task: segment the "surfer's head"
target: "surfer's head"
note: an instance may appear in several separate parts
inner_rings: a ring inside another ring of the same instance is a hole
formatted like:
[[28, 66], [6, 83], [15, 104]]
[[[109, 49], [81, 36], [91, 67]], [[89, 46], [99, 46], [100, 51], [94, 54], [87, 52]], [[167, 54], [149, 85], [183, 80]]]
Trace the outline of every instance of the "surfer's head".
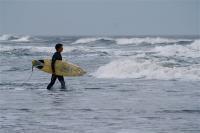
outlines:
[[55, 48], [57, 52], [62, 52], [63, 50], [63, 44], [62, 44], [59, 43], [55, 45]]

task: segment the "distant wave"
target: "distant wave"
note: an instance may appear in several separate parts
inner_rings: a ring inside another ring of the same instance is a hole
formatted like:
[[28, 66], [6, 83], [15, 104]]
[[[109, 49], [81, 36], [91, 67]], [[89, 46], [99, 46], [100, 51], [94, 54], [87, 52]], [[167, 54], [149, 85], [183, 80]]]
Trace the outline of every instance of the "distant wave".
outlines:
[[153, 44], [157, 44], [166, 43], [164, 44], [173, 43], [177, 43], [181, 41], [190, 41], [192, 40], [184, 39], [172, 39], [157, 37], [152, 38], [150, 37], [147, 37], [143, 38], [119, 38], [115, 39], [116, 43], [120, 45], [131, 44], [139, 44], [144, 43]]
[[196, 40], [190, 45], [191, 49], [200, 51], [200, 39]]
[[195, 40], [194, 42], [188, 45], [176, 45], [178, 44], [163, 46], [159, 46], [155, 47], [152, 51], [155, 52], [157, 52], [157, 55], [162, 56], [176, 56], [191, 57], [195, 58], [200, 57], [200, 40]]
[[31, 38], [30, 36], [23, 36], [17, 39], [12, 40], [12, 41], [19, 42], [28, 42], [32, 39]]
[[13, 36], [8, 34], [5, 34], [0, 36], [0, 41], [14, 40], [19, 38], [17, 36]]
[[17, 36], [6, 34], [0, 36], [0, 41], [9, 41], [22, 42], [28, 42], [32, 39], [31, 38], [30, 36]]
[[84, 44], [93, 42], [98, 41], [112, 41], [113, 39], [112, 38], [100, 37], [92, 37], [90, 38], [81, 38], [72, 43], [73, 44]]
[[[21, 55], [19, 56], [26, 55], [37, 55], [46, 54], [50, 55], [50, 54], [55, 52], [55, 48], [54, 47], [44, 46], [20, 46], [0, 45], [0, 54], [5, 55]], [[64, 51], [63, 49], [63, 54], [68, 53], [78, 55], [82, 55], [82, 54], [86, 55], [87, 54], [91, 54], [96, 55], [104, 53], [103, 51], [95, 51], [91, 49], [80, 46], [72, 47], [74, 46], [65, 46]]]
[[98, 70], [92, 74], [94, 76], [98, 78], [121, 78], [119, 79], [127, 78], [148, 79], [167, 80], [200, 80], [200, 66], [196, 65], [192, 65], [188, 67], [165, 67], [153, 61], [145, 60], [139, 60], [135, 58], [131, 57], [127, 57], [129, 58], [125, 58], [114, 60], [107, 64], [98, 68]]
[[111, 41], [115, 43], [120, 45], [133, 44], [140, 44], [144, 43], [151, 44], [160, 44], [164, 43], [167, 44], [172, 43], [187, 42], [191, 42], [191, 40], [187, 39], [173, 39], [157, 37], [149, 37], [139, 38], [135, 37], [131, 38], [115, 38], [99, 37], [92, 37], [90, 38], [81, 38], [72, 43], [73, 44], [85, 44], [97, 41]]
[[[104, 41], [110, 42], [114, 44], [123, 45], [136, 44], [134, 45], [143, 44], [173, 44], [183, 42], [190, 42], [193, 40], [187, 39], [175, 39], [171, 38], [155, 37], [121, 37], [82, 37], [84, 38], [80, 38], [71, 43], [72, 44], [88, 44], [93, 43], [98, 41], [99, 42], [106, 42]], [[27, 35], [23, 36], [18, 36], [6, 34], [0, 36], [0, 41], [6, 41], [23, 42], [29, 42], [36, 39], [37, 40], [36, 38], [31, 37]], [[39, 40], [41, 41], [41, 37]]]
[[[21, 50], [23, 53], [23, 50], [29, 50], [31, 52], [38, 52], [51, 53], [55, 52], [55, 51], [54, 47], [38, 46], [2, 46], [1, 44], [0, 48], [1, 46], [0, 52], [11, 52], [15, 50]], [[65, 47], [65, 50], [62, 52], [70, 52], [76, 49], [77, 48], [73, 47], [67, 46], [69, 47]]]

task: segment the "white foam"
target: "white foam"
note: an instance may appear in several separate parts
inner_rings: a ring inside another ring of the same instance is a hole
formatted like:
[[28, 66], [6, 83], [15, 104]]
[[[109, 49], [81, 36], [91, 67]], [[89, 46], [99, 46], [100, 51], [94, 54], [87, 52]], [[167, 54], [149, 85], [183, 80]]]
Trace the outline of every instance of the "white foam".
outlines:
[[5, 35], [7, 34], [0, 36], [0, 40], [3, 41], [8, 40], [10, 36], [11, 35]]
[[163, 43], [175, 43], [179, 41], [191, 41], [187, 39], [173, 39], [165, 38], [157, 37], [153, 37], [137, 38], [138, 37], [130, 38], [115, 38], [99, 37], [92, 37], [90, 38], [81, 38], [72, 43], [73, 44], [80, 44], [80, 43], [84, 44], [93, 42], [101, 40], [105, 40], [114, 41], [118, 44], [133, 44], [148, 43], [152, 44]]
[[194, 50], [200, 51], [200, 39], [196, 40], [189, 46], [189, 47]]
[[172, 39], [157, 37], [153, 38], [147, 37], [145, 38], [119, 38], [115, 39], [116, 43], [121, 45], [128, 44], [136, 44], [147, 43], [151, 44], [166, 43], [175, 43], [181, 41], [190, 41], [186, 39]]
[[7, 34], [2, 35], [0, 37], [0, 41], [5, 41], [14, 39], [18, 39], [16, 38], [18, 37]]
[[[0, 45], [0, 51], [3, 52], [7, 52], [11, 51], [10, 52], [14, 50], [26, 49], [31, 51], [32, 52], [40, 52], [51, 53], [55, 52], [55, 48], [53, 47], [39, 46], [6, 46]], [[70, 52], [78, 48], [67, 46], [64, 47], [66, 48], [62, 51], [65, 53], [66, 52]]]
[[0, 41], [9, 41], [22, 42], [28, 42], [32, 39], [31, 38], [30, 36], [16, 36], [8, 34], [3, 34], [5, 35], [0, 36]]
[[153, 61], [145, 60], [139, 60], [135, 58], [131, 57], [127, 58], [123, 58], [112, 61], [109, 63], [105, 65], [100, 67], [97, 71], [92, 74], [94, 76], [98, 78], [140, 78], [149, 79], [168, 80], [178, 79], [185, 80], [200, 80], [200, 66], [196, 65], [197, 66], [193, 65], [189, 67], [174, 67], [170, 68], [168, 67], [164, 67]]
[[76, 40], [73, 44], [86, 43], [94, 42], [95, 41], [99, 39], [97, 38], [83, 38]]
[[[33, 52], [46, 52], [51, 53], [55, 52], [55, 48], [53, 47], [32, 47], [29, 49]], [[70, 52], [76, 49], [75, 47], [68, 47], [70, 46], [66, 47], [65, 45], [65, 50], [64, 48], [63, 53]]]
[[3, 52], [12, 52], [14, 50], [26, 49], [30, 50], [34, 52], [41, 52], [39, 51], [46, 52], [50, 52], [51, 50], [51, 48], [49, 47], [41, 47], [27, 46], [8, 46], [0, 45], [0, 51]]
[[196, 57], [200, 57], [200, 40], [195, 40], [192, 44], [186, 45], [175, 45], [177, 44], [173, 45], [163, 46], [158, 46], [153, 49], [152, 52], [157, 52], [157, 55], [162, 56], [178, 56], [191, 57], [195, 58]]
[[12, 41], [19, 42], [29, 42], [30, 40], [30, 36], [23, 36], [21, 37], [20, 37], [17, 39], [12, 40]]
[[114, 39], [103, 37], [93, 37], [89, 38], [81, 38], [72, 43], [73, 44], [84, 44], [94, 42], [100, 40], [112, 40]]

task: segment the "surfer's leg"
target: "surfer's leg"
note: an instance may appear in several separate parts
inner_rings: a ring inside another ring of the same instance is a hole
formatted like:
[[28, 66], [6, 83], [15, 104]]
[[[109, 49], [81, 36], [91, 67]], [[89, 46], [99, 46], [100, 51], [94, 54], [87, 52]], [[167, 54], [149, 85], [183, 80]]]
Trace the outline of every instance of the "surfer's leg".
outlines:
[[54, 84], [57, 78], [57, 76], [52, 74], [51, 81], [47, 87], [47, 88], [49, 91]]
[[61, 88], [64, 89], [66, 89], [64, 78], [63, 76], [58, 76], [58, 80], [59, 80], [61, 84]]

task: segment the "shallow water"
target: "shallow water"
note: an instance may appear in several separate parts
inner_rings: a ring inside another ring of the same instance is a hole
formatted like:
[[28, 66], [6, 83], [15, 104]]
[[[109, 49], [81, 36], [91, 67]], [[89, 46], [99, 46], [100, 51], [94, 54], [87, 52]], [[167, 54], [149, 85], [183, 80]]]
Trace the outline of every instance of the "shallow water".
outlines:
[[[0, 39], [0, 44], [1, 48], [0, 55], [1, 62], [0, 67], [1, 74], [0, 87], [0, 132], [5, 133], [15, 132], [20, 133], [24, 132], [29, 133], [35, 132], [40, 133], [48, 132], [49, 133], [64, 133], [68, 132], [81, 133], [149, 133], [200, 133], [200, 72], [200, 56], [199, 52], [200, 44], [197, 38], [150, 38], [146, 37], [134, 39], [135, 37], [90, 38], [82, 37], [19, 37], [15, 37], [13, 42], [13, 37], [3, 35]], [[60, 83], [57, 81], [52, 91], [47, 91], [46, 88], [51, 76], [36, 69], [35, 68], [30, 79], [28, 79], [31, 73], [31, 60], [35, 59], [50, 58], [54, 51], [53, 47], [56, 42], [63, 42], [65, 47], [63, 57], [77, 64], [86, 69], [88, 73], [84, 76], [75, 78], [71, 77], [65, 78], [68, 90], [60, 90]]]

